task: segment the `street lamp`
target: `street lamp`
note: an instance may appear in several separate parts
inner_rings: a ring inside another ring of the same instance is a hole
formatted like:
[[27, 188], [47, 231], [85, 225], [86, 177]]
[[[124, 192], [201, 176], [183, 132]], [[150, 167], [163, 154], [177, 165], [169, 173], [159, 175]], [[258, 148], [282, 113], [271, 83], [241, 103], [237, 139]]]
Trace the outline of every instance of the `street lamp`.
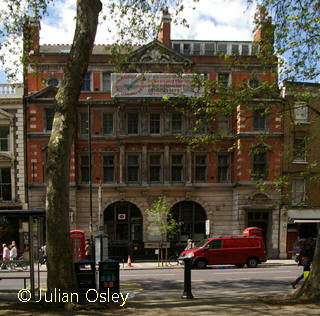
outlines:
[[93, 225], [92, 204], [92, 178], [91, 157], [91, 105], [92, 99], [91, 97], [87, 97], [88, 111], [88, 149], [89, 169], [89, 207], [90, 217], [89, 228], [90, 234], [91, 254], [91, 261], [95, 261], [94, 241], [93, 236]]

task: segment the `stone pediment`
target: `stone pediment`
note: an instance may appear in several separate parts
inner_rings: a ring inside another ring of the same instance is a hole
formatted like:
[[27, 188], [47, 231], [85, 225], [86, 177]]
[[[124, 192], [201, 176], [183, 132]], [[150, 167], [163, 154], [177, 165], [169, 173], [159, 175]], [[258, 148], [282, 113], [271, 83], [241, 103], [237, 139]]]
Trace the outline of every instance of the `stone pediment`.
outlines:
[[57, 88], [52, 86], [49, 86], [45, 88], [35, 93], [34, 93], [28, 97], [30, 99], [28, 100], [45, 99], [54, 99], [58, 89]]
[[155, 64], [160, 65], [167, 64], [186, 65], [190, 65], [194, 62], [180, 54], [156, 40], [136, 50], [129, 55], [128, 60], [129, 63], [146, 64]]
[[10, 121], [11, 123], [12, 119], [13, 121], [14, 115], [2, 109], [0, 109], [0, 121]]

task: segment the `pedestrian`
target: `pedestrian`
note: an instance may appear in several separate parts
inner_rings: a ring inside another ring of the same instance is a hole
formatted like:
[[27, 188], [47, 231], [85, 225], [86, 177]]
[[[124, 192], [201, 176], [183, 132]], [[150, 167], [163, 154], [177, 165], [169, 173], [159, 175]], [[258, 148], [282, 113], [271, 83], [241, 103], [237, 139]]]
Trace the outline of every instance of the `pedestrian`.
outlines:
[[8, 262], [10, 259], [10, 251], [6, 244], [4, 243], [2, 246], [3, 250], [3, 254], [2, 256], [3, 262], [1, 267], [2, 269], [6, 269], [7, 267]]
[[186, 248], [184, 249], [187, 250], [194, 248], [193, 247], [193, 240], [192, 239], [188, 239]]
[[304, 278], [304, 272], [310, 271], [311, 266], [314, 254], [314, 251], [312, 243], [313, 240], [312, 237], [307, 237], [309, 238], [306, 238], [301, 249], [300, 253], [298, 257], [298, 265], [304, 266], [303, 267], [303, 271], [301, 275], [295, 280], [291, 283], [292, 287], [295, 289], [298, 282]]
[[42, 257], [40, 261], [40, 264], [45, 264], [47, 261], [47, 256], [46, 243], [43, 243], [45, 244], [41, 247], [41, 251]]
[[[11, 245], [10, 246], [10, 261], [18, 260], [17, 259], [17, 250], [16, 246], [15, 241], [12, 241]], [[14, 263], [10, 263], [10, 268], [14, 269], [15, 268], [15, 264]]]
[[90, 241], [88, 238], [85, 242], [85, 259], [90, 260], [91, 260], [91, 252]]
[[11, 245], [10, 246], [10, 260], [17, 260], [18, 256], [17, 250], [17, 246], [15, 242], [16, 241], [12, 241]]

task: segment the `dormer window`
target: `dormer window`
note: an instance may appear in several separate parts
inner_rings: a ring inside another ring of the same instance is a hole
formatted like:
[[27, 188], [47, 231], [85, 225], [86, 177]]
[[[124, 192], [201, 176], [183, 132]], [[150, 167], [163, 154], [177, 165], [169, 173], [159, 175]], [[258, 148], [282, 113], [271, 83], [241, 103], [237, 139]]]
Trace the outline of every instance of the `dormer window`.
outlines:
[[225, 54], [223, 55], [227, 54], [227, 44], [218, 43], [217, 46], [217, 52], [220, 54]]

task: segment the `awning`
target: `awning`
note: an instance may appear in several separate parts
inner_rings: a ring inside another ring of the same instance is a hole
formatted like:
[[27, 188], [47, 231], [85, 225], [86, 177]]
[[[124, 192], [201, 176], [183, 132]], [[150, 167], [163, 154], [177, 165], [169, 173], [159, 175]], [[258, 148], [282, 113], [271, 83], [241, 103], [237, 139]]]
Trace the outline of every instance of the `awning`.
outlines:
[[320, 209], [290, 209], [292, 210], [288, 210], [288, 215], [289, 221], [293, 221], [295, 223], [320, 223]]

